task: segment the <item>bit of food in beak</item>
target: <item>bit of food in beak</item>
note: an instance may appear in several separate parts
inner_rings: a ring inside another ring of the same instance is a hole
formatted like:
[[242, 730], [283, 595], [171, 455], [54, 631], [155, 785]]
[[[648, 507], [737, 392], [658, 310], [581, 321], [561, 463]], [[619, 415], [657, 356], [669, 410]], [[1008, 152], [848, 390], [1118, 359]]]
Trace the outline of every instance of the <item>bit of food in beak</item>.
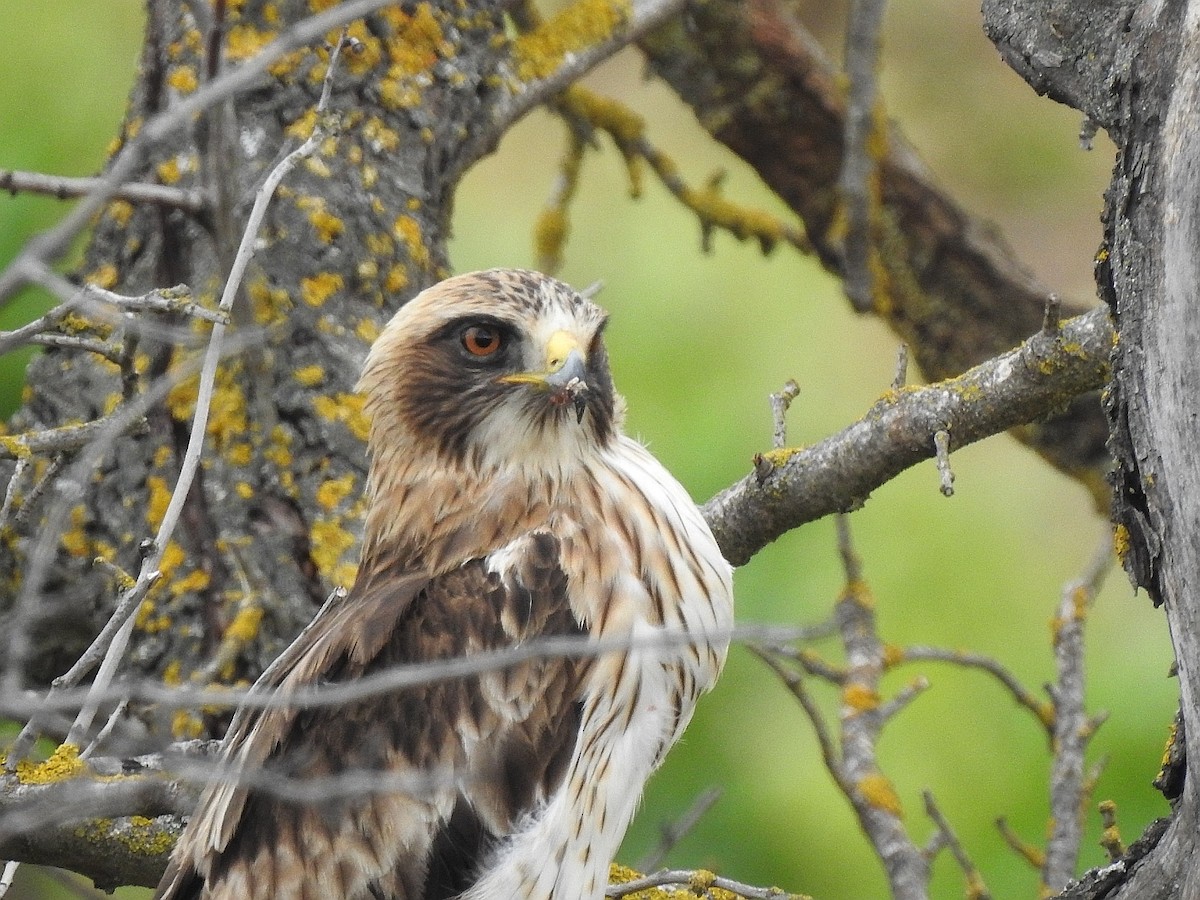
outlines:
[[549, 400], [554, 406], [572, 405], [576, 415], [577, 422], [581, 423], [587, 407], [590, 392], [586, 382], [587, 372], [585, 355], [578, 342], [572, 335], [559, 331], [551, 337], [546, 347], [547, 367], [544, 372], [528, 372], [502, 376], [498, 381], [515, 384], [529, 384], [549, 391]]

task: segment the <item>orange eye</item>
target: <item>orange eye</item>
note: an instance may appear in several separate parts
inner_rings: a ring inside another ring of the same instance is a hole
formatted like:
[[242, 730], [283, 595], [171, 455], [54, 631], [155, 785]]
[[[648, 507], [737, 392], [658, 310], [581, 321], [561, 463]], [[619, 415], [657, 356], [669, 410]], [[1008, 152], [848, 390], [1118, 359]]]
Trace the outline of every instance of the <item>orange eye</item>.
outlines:
[[462, 345], [472, 355], [478, 357], [487, 357], [492, 355], [500, 349], [502, 342], [499, 329], [488, 325], [473, 325], [466, 328], [462, 334]]

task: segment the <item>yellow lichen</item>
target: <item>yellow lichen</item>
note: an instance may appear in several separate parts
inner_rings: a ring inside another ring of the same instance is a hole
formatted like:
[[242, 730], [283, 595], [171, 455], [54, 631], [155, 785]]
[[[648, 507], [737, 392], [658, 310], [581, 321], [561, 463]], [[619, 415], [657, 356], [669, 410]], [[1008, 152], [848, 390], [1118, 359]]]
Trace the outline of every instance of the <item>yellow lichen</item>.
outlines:
[[559, 68], [566, 56], [607, 39], [630, 18], [631, 0], [577, 0], [575, 2], [528, 34], [521, 35], [513, 43], [513, 54], [516, 73], [524, 82], [547, 77]]
[[308, 306], [318, 307], [322, 305], [335, 293], [343, 288], [344, 283], [341, 275], [333, 272], [320, 272], [314, 276], [302, 278], [300, 284], [301, 297]]
[[314, 386], [322, 382], [325, 377], [324, 367], [315, 364], [297, 368], [293, 374], [294, 379], [303, 386], [310, 387]]
[[378, 338], [380, 331], [378, 323], [371, 319], [364, 318], [359, 320], [354, 329], [356, 335], [362, 340], [367, 343], [372, 343]]
[[329, 420], [343, 423], [357, 437], [365, 441], [369, 434], [369, 421], [364, 411], [365, 398], [361, 394], [339, 393], [332, 396], [318, 396], [313, 400], [314, 409], [319, 416]]
[[325, 244], [331, 244], [344, 230], [344, 222], [328, 210], [325, 199], [321, 197], [309, 196], [304, 196], [297, 199], [296, 203], [297, 207], [306, 212], [308, 220], [316, 232], [318, 239]]
[[903, 648], [893, 644], [885, 644], [883, 648], [883, 656], [882, 661], [885, 669], [891, 669], [903, 662], [906, 655]]
[[369, 252], [374, 256], [389, 257], [395, 255], [395, 243], [390, 235], [383, 233], [370, 233], [365, 236], [364, 242]]
[[244, 644], [252, 640], [257, 636], [259, 627], [263, 616], [263, 609], [258, 606], [246, 606], [240, 610], [225, 630], [224, 637], [238, 641]]
[[384, 284], [385, 289], [390, 293], [396, 294], [404, 290], [409, 285], [409, 276], [406, 268], [398, 263], [389, 268]]
[[277, 425], [272, 428], [270, 445], [264, 450], [263, 456], [282, 470], [288, 467], [292, 464], [292, 455], [290, 449], [291, 440], [288, 431], [281, 425]]
[[316, 127], [317, 119], [317, 112], [315, 107], [310, 107], [297, 119], [287, 126], [284, 133], [290, 137], [302, 141], [310, 137]]
[[875, 602], [873, 596], [866, 582], [860, 579], [851, 579], [846, 583], [839, 601], [854, 603], [867, 610], [875, 609]]
[[316, 501], [327, 510], [333, 510], [354, 489], [355, 477], [353, 473], [348, 473], [343, 476], [327, 480], [316, 490]]
[[23, 760], [17, 764], [16, 773], [18, 781], [23, 784], [41, 785], [54, 783], [76, 777], [88, 771], [87, 763], [80, 758], [80, 750], [78, 746], [68, 743], [63, 743], [54, 750], [50, 757], [42, 762]]
[[208, 573], [197, 568], [184, 576], [173, 580], [170, 586], [171, 593], [176, 596], [203, 591], [209, 586], [211, 579]]
[[181, 673], [182, 671], [182, 663], [176, 659], [167, 664], [163, 672], [162, 677], [164, 684], [170, 686], [179, 685], [182, 681]]
[[232, 27], [229, 31], [226, 46], [226, 57], [232, 61], [242, 61], [250, 58], [258, 53], [275, 38], [276, 32], [269, 30], [263, 30], [250, 23], [242, 22]]
[[139, 606], [135, 619], [135, 628], [144, 633], [155, 633], [164, 631], [170, 628], [171, 623], [168, 615], [158, 613], [158, 607], [154, 601], [147, 599]]
[[84, 528], [87, 521], [87, 514], [84, 506], [80, 505], [72, 508], [70, 515], [70, 528], [64, 532], [60, 540], [63, 547], [71, 556], [82, 557], [94, 555], [92, 544]]
[[171, 491], [163, 477], [155, 475], [151, 475], [146, 477], [146, 484], [149, 494], [146, 507], [145, 518], [148, 526], [152, 529], [157, 529], [161, 524], [171, 498]]
[[124, 200], [116, 200], [109, 203], [106, 209], [106, 212], [110, 219], [118, 226], [123, 227], [127, 225], [131, 219], [133, 214], [133, 208], [132, 204]]
[[272, 289], [265, 280], [260, 278], [251, 283], [248, 289], [254, 317], [256, 323], [262, 325], [274, 324], [284, 320], [292, 305], [291, 300], [286, 291], [281, 288]]
[[371, 117], [364, 125], [362, 130], [363, 138], [376, 153], [391, 153], [397, 150], [400, 144], [400, 138], [397, 132], [387, 127], [382, 120], [377, 117]]
[[204, 732], [204, 723], [193, 711], [180, 709], [175, 712], [172, 718], [171, 732], [176, 739], [194, 739], [200, 737]]
[[888, 778], [881, 773], [875, 772], [862, 777], [855, 786], [858, 793], [870, 806], [889, 813], [899, 818], [903, 817], [902, 805], [893, 785]]
[[192, 93], [197, 89], [199, 82], [195, 68], [189, 65], [179, 65], [171, 68], [167, 77], [167, 81], [170, 86], [181, 93], [186, 94]]
[[85, 281], [90, 284], [106, 289], [110, 289], [116, 286], [118, 279], [118, 271], [114, 265], [106, 263], [101, 265], [89, 273], [85, 277]]
[[159, 567], [164, 576], [169, 576], [181, 566], [187, 560], [187, 553], [180, 544], [172, 540], [167, 545], [163, 552]]
[[244, 443], [238, 443], [231, 446], [225, 454], [227, 461], [232, 465], [242, 467], [249, 465], [253, 458], [253, 449], [250, 444]]
[[401, 215], [393, 222], [393, 236], [406, 246], [409, 256], [413, 263], [419, 267], [424, 268], [428, 266], [430, 258], [429, 250], [424, 242], [419, 222], [411, 216]]
[[311, 545], [310, 556], [320, 573], [328, 579], [337, 583], [344, 583], [335, 580], [334, 576], [343, 560], [343, 556], [354, 544], [354, 536], [337, 521], [318, 521], [311, 527], [310, 538]]
[[234, 487], [235, 491], [240, 498], [247, 500], [254, 496], [254, 491], [252, 487], [249, 483], [243, 481], [241, 482], [237, 482]]
[[1131, 544], [1130, 533], [1127, 527], [1121, 524], [1116, 524], [1113, 529], [1113, 543], [1114, 551], [1119, 561], [1123, 564], [1130, 550]]

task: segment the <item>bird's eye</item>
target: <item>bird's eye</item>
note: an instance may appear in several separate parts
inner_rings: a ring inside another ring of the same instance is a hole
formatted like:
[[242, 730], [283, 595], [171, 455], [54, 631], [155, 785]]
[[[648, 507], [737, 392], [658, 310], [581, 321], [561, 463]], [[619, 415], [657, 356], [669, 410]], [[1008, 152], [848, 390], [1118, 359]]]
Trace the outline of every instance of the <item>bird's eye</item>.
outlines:
[[465, 350], [473, 356], [482, 358], [491, 356], [499, 350], [502, 344], [502, 339], [500, 331], [496, 326], [482, 324], [468, 326], [462, 333], [461, 342]]

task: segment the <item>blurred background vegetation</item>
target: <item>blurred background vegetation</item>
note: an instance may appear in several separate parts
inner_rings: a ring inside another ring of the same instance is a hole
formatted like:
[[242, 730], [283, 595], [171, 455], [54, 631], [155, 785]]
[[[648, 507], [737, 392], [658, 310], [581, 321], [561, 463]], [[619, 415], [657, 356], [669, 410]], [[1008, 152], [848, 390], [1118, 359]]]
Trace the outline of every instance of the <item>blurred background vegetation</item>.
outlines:
[[[586, 160], [562, 277], [579, 286], [603, 279], [601, 301], [612, 313], [609, 341], [617, 383], [629, 399], [629, 425], [701, 501], [748, 471], [753, 453], [770, 445], [769, 393], [794, 377], [802, 388], [790, 418], [792, 443], [812, 443], [861, 416], [892, 380], [897, 342], [878, 322], [851, 314], [836, 281], [787, 247], [764, 259], [756, 247], [719, 234], [710, 256], [701, 252], [697, 222], [655, 183], [631, 201], [620, 156], [607, 145]], [[1109, 530], [1082, 490], [1005, 436], [955, 454], [956, 495], [941, 497], [932, 464], [919, 466], [878, 491], [851, 520], [886, 640], [972, 649], [996, 655], [1033, 689], [1053, 676], [1049, 625], [1062, 585], [1081, 571]], [[1090, 153], [1079, 149], [1077, 115], [1036, 96], [1004, 66], [981, 32], [976, 0], [913, 0], [892, 5], [885, 34], [883, 92], [889, 108], [940, 181], [968, 208], [993, 220], [1043, 282], [1074, 303], [1094, 302], [1091, 261], [1101, 235], [1098, 218], [1113, 151], [1101, 136]], [[671, 865], [709, 867], [748, 883], [773, 884], [828, 900], [886, 896], [885, 881], [846, 804], [823, 769], [809, 724], [783, 687], [743, 649], [733, 650], [725, 677], [651, 787], [622, 857], [631, 864], [658, 842], [660, 825], [680, 815], [708, 785], [723, 788], [724, 796], [668, 857]], [[922, 671], [934, 686], [886, 731], [880, 749], [885, 772], [895, 781], [918, 841], [932, 831], [920, 810], [920, 790], [931, 788], [997, 897], [1036, 897], [1038, 876], [1002, 844], [993, 822], [1001, 814], [1028, 840], [1042, 841], [1046, 830], [1048, 753], [1041, 729], [984, 675], [926, 665], [891, 677], [893, 689]], [[8, 0], [0, 40], [0, 166], [82, 176], [100, 170], [135, 73], [143, 13], [135, 0]], [[1168, 807], [1150, 787], [1176, 701], [1165, 620], [1114, 571], [1097, 603], [1089, 630], [1090, 709], [1112, 711], [1091, 751], [1109, 760], [1095, 797], [1114, 799], [1127, 841]], [[535, 265], [531, 226], [554, 181], [566, 133], [559, 122], [539, 111], [522, 122], [491, 157], [470, 173], [456, 203], [453, 268]], [[736, 575], [742, 622], [803, 623], [825, 617], [842, 584], [831, 521], [800, 528], [762, 553]], [[693, 183], [726, 168], [728, 195], [785, 213], [742, 164], [712, 143], [667, 88], [643, 79], [639, 57], [629, 51], [604, 66], [589, 82], [647, 117], [650, 139], [674, 156]], [[0, 263], [64, 212], [64, 204], [46, 198], [1, 196]], [[840, 49], [838, 5], [811, 0], [806, 20], [834, 55]], [[26, 356], [0, 359], [0, 414], [6, 417], [19, 401]], [[10, 898], [60, 896], [48, 874], [25, 870]], [[46, 300], [31, 293], [0, 312], [0, 330], [25, 322]], [[937, 898], [961, 897], [962, 880], [948, 859], [941, 858], [933, 882]], [[1088, 866], [1103, 863], [1093, 811], [1081, 860]]]

